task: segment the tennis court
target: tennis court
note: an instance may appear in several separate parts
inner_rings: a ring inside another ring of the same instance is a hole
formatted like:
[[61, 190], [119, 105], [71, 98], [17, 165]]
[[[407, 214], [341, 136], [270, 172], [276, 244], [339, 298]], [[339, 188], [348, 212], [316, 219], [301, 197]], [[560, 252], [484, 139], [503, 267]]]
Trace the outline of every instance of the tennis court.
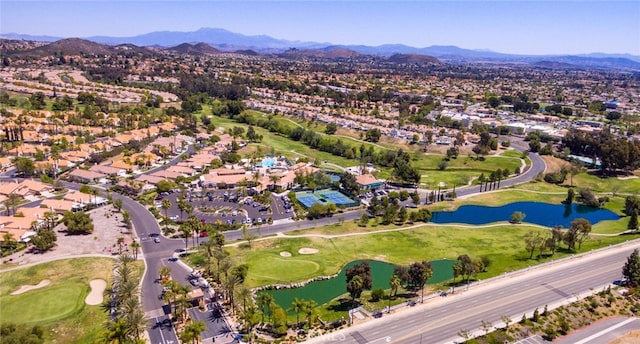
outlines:
[[310, 208], [313, 204], [318, 203], [325, 205], [329, 203], [332, 203], [339, 207], [345, 207], [356, 206], [360, 203], [354, 200], [343, 194], [338, 191], [334, 190], [327, 189], [325, 190], [319, 190], [314, 193], [308, 192], [300, 192], [296, 193], [296, 197], [299, 202], [306, 208]]

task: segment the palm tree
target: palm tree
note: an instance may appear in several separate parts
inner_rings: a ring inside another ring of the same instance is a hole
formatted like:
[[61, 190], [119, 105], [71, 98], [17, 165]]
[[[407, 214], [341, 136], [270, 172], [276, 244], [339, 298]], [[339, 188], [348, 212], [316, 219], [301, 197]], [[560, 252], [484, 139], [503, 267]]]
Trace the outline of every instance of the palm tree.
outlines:
[[310, 300], [305, 302], [304, 301], [303, 312], [304, 314], [308, 324], [308, 328], [311, 329], [311, 325], [313, 317], [317, 304], [314, 300]]
[[197, 322], [193, 322], [185, 327], [184, 330], [185, 333], [189, 333], [188, 337], [189, 336], [193, 342], [197, 344], [201, 339], [201, 332], [202, 332], [206, 330], [206, 326], [204, 322], [202, 321], [195, 321]]
[[425, 302], [424, 301], [424, 291], [426, 282], [433, 276], [433, 270], [430, 264], [428, 262], [427, 264], [423, 264], [425, 265], [421, 275], [421, 282], [422, 286], [421, 295], [421, 303]]
[[304, 311], [305, 304], [305, 300], [294, 298], [293, 302], [292, 303], [292, 310], [296, 312], [296, 328], [298, 327], [299, 323], [299, 313], [303, 311]]
[[242, 318], [246, 325], [249, 339], [250, 344], [252, 341], [252, 332], [253, 326], [257, 324], [258, 322], [258, 312], [254, 305], [250, 305], [249, 308], [244, 311], [243, 312]]
[[[231, 262], [226, 259], [228, 257], [228, 253], [221, 248], [219, 246], [213, 253], [213, 255], [216, 260], [217, 267], [216, 274], [216, 281], [220, 283], [220, 272], [223, 270], [226, 278], [227, 271], [231, 268]], [[225, 268], [226, 269], [222, 270], [222, 266], [225, 261], [229, 263], [229, 264], [228, 268], [225, 263]]]
[[228, 300], [231, 307], [231, 311], [232, 317], [235, 313], [235, 298], [234, 296], [235, 288], [242, 283], [240, 277], [234, 274], [233, 274], [228, 277], [226, 277], [223, 286]]
[[247, 287], [243, 285], [237, 291], [238, 297], [242, 300], [243, 308], [243, 312], [247, 312], [247, 302], [251, 297], [251, 290]]
[[133, 251], [134, 256], [134, 260], [137, 260], [139, 248], [142, 246], [136, 241], [133, 241], [130, 246]]
[[274, 300], [273, 296], [270, 294], [265, 292], [261, 292], [263, 293], [258, 294], [257, 301], [258, 306], [259, 306], [262, 313], [262, 317], [261, 321], [264, 322], [264, 315], [268, 312], [265, 310], [268, 310], [269, 316], [270, 319], [271, 311], [271, 305], [273, 304]]
[[15, 207], [22, 201], [22, 197], [19, 195], [15, 193], [10, 193], [4, 203], [7, 212], [7, 216], [11, 216], [11, 210], [13, 210], [15, 214]]
[[165, 199], [162, 200], [161, 208], [164, 210], [165, 214], [165, 230], [168, 226], [168, 209], [172, 208], [171, 207], [171, 203], [170, 200], [165, 198]]
[[211, 240], [208, 240], [203, 243], [203, 247], [204, 247], [207, 260], [206, 270], [209, 275], [211, 274], [211, 260], [214, 254], [214, 251], [216, 247], [215, 243]]
[[401, 284], [401, 280], [400, 277], [394, 274], [391, 278], [390, 281], [390, 287], [391, 289], [390, 298], [396, 296], [399, 288], [400, 288]]
[[123, 237], [119, 237], [117, 238], [117, 242], [119, 253], [120, 254], [122, 254], [122, 247], [125, 241], [125, 238]]
[[105, 339], [107, 343], [121, 344], [127, 342], [128, 325], [124, 319], [120, 318], [116, 318], [115, 320], [107, 322], [106, 327], [107, 331], [105, 335]]
[[184, 237], [185, 243], [185, 251], [188, 250], [188, 240], [190, 237], [192, 233], [192, 229], [190, 224], [187, 222], [185, 222], [180, 225], [179, 229], [182, 233]]
[[164, 284], [169, 278], [171, 274], [171, 268], [168, 267], [168, 266], [164, 266], [159, 269], [159, 274], [161, 281], [162, 284]]
[[55, 223], [58, 217], [58, 214], [54, 212], [50, 211], [48, 211], [44, 213], [44, 217], [46, 222], [47, 229], [51, 230], [55, 227]]

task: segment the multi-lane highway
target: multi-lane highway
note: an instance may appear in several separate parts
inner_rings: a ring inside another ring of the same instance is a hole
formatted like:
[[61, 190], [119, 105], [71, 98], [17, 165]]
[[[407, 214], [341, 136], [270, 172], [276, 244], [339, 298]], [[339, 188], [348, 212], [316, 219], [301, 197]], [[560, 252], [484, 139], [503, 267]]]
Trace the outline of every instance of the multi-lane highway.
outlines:
[[453, 295], [430, 300], [423, 304], [355, 326], [324, 337], [312, 338], [308, 343], [329, 343], [340, 339], [341, 343], [368, 344], [380, 343], [433, 344], [463, 341], [459, 334], [461, 330], [481, 331], [483, 321], [489, 322], [495, 326], [501, 322], [502, 315], [517, 321], [526, 313], [530, 316], [535, 308], [543, 309], [546, 304], [551, 308], [560, 304], [571, 302], [593, 290], [599, 290], [622, 277], [622, 266], [635, 247], [640, 249], [640, 241], [634, 241], [623, 245], [563, 260], [551, 265], [534, 268], [529, 271], [523, 271], [477, 285], [466, 291], [459, 290]]

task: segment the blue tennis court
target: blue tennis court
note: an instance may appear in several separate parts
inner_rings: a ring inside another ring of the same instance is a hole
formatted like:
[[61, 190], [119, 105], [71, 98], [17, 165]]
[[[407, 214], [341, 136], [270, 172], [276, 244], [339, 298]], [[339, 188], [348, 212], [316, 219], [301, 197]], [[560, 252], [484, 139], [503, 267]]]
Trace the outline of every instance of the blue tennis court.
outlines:
[[328, 189], [326, 190], [321, 190], [314, 193], [308, 192], [300, 192], [296, 193], [296, 197], [299, 202], [306, 208], [310, 208], [313, 204], [318, 203], [325, 205], [329, 203], [332, 203], [340, 207], [345, 207], [356, 206], [360, 203], [354, 200], [343, 194], [338, 191]]

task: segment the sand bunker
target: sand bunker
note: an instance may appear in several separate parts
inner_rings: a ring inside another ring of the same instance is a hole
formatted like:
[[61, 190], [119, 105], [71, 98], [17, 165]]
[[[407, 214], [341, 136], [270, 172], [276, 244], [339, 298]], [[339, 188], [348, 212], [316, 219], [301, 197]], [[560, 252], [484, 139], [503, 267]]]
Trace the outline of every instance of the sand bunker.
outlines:
[[50, 280], [46, 279], [35, 285], [24, 285], [22, 286], [18, 289], [10, 294], [11, 295], [16, 295], [24, 293], [28, 291], [44, 287], [50, 284], [51, 282]]
[[315, 254], [319, 252], [319, 250], [318, 249], [310, 248], [301, 248], [298, 252], [298, 253], [303, 254]]
[[103, 294], [105, 289], [107, 285], [106, 281], [101, 279], [90, 280], [90, 285], [91, 289], [90, 293], [86, 296], [85, 303], [89, 305], [100, 305], [103, 301]]
[[285, 257], [291, 257], [291, 253], [286, 251], [282, 251], [281, 253], [280, 251], [280, 256]]

